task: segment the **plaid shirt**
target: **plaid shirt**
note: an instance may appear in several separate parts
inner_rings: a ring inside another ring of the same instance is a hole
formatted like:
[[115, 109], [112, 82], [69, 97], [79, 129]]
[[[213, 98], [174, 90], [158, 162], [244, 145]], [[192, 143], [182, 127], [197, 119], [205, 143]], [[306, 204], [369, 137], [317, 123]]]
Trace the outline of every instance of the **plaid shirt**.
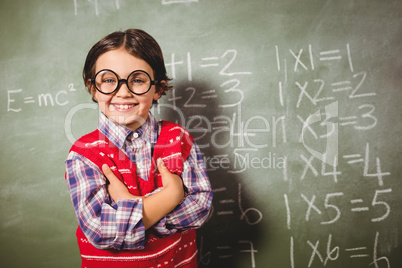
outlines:
[[[119, 199], [116, 204], [107, 192], [105, 177], [100, 169], [88, 159], [77, 153], [72, 151], [66, 161], [66, 178], [78, 222], [89, 241], [98, 249], [142, 249], [145, 241], [145, 228], [142, 222], [143, 204], [141, 199]], [[212, 202], [212, 192], [209, 180], [206, 173], [202, 157], [198, 147], [194, 142], [189, 157], [185, 162], [181, 178], [188, 191], [187, 195], [177, 207], [153, 226], [155, 231], [164, 236], [174, 233], [179, 230], [198, 228], [206, 221]], [[136, 131], [129, 130], [109, 120], [101, 112], [98, 129], [136, 164], [137, 170], [137, 175], [143, 179], [147, 180], [150, 173], [151, 163], [151, 145], [156, 143], [158, 136], [161, 122], [157, 122], [150, 112], [146, 122]], [[156, 189], [151, 195], [162, 189]]]

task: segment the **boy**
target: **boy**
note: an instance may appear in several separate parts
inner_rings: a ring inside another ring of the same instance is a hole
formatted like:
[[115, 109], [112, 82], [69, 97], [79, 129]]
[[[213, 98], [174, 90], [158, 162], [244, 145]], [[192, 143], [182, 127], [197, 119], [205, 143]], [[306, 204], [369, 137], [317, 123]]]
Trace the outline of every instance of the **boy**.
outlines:
[[124, 32], [115, 32], [107, 36], [94, 45], [87, 55], [83, 73], [84, 82], [93, 100], [97, 102], [101, 111], [98, 129], [80, 138], [72, 147], [66, 161], [66, 178], [78, 223], [77, 236], [83, 267], [197, 267], [195, 232], [207, 219], [211, 207], [212, 192], [199, 149], [188, 132], [178, 125], [165, 121], [157, 122], [149, 110], [154, 103], [171, 88], [167, 75], [161, 50], [156, 41], [143, 30], [130, 29]]

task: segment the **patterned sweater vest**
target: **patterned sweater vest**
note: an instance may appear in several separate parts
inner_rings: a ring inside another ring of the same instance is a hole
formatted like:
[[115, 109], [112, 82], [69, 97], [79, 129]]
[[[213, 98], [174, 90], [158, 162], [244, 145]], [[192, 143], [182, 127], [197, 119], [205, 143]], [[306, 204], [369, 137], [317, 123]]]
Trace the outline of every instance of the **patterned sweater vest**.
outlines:
[[[132, 195], [143, 196], [162, 186], [161, 176], [157, 170], [156, 159], [162, 158], [170, 172], [180, 175], [183, 169], [183, 162], [189, 155], [193, 140], [192, 136], [180, 126], [167, 121], [162, 121], [161, 132], [155, 145], [149, 179], [145, 181], [136, 175], [136, 166], [124, 153], [111, 142], [98, 130], [88, 134], [76, 141], [70, 151], [74, 151], [89, 159], [101, 169], [103, 164], [107, 163], [116, 176], [126, 184]], [[76, 234], [82, 260], [82, 267], [94, 267], [98, 268], [109, 267], [136, 267], [140, 268], [175, 267], [182, 267], [190, 268], [197, 267], [196, 231], [192, 230], [177, 232], [167, 237], [158, 237], [150, 228], [146, 233], [146, 241], [143, 250], [100, 250], [91, 245], [79, 227]]]

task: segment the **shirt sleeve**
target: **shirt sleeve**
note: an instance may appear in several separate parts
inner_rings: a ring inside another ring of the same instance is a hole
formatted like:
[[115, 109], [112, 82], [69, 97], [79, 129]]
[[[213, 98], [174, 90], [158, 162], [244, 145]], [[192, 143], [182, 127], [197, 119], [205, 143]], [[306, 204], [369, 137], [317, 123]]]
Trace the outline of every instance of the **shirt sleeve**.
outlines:
[[163, 218], [154, 225], [154, 229], [161, 235], [169, 235], [179, 230], [194, 229], [201, 227], [207, 219], [211, 208], [213, 194], [201, 153], [198, 146], [194, 143], [187, 159], [184, 163], [183, 170], [181, 176], [183, 183], [187, 190], [186, 195], [182, 202], [164, 218]]
[[71, 198], [79, 225], [82, 231], [93, 246], [99, 249], [143, 249], [145, 238], [145, 228], [142, 222], [143, 206], [142, 199], [119, 199], [117, 204], [113, 202], [107, 191], [105, 177], [98, 167], [89, 160], [78, 153], [71, 152], [66, 161], [66, 178], [68, 185]]

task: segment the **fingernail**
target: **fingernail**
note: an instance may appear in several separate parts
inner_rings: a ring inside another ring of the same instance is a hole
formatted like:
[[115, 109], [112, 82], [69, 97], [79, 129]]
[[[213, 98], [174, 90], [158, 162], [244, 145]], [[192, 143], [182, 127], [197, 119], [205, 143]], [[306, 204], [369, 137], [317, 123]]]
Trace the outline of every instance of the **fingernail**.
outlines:
[[157, 165], [163, 164], [163, 160], [160, 158], [158, 158], [157, 161]]
[[102, 169], [109, 169], [109, 166], [107, 164], [103, 164], [102, 167]]

